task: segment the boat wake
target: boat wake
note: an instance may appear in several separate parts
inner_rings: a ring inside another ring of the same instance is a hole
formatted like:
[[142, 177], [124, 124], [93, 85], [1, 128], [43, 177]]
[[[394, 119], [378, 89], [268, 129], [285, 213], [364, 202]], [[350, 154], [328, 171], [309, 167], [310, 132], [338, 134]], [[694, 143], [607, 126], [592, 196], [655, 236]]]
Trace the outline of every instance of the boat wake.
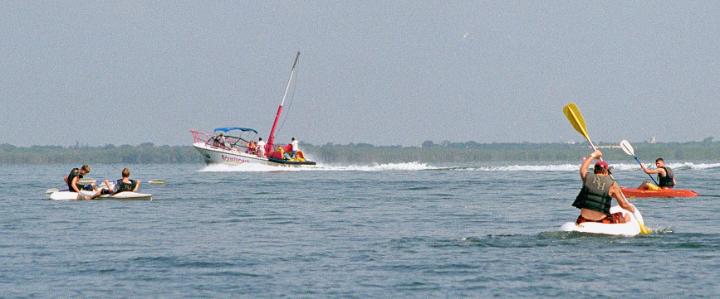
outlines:
[[434, 170], [443, 169], [443, 168], [432, 166], [425, 163], [419, 162], [407, 162], [403, 163], [392, 163], [365, 165], [322, 165], [318, 168], [321, 170], [352, 171], [411, 171]]
[[213, 164], [205, 166], [200, 172], [250, 172], [305, 171], [359, 171], [363, 172], [386, 171], [413, 171], [432, 170], [443, 169], [441, 168], [432, 166], [425, 163], [417, 162], [409, 162], [405, 163], [391, 163], [364, 165], [329, 165], [319, 164], [315, 166], [301, 167], [281, 167], [256, 164], [230, 165], [222, 164]]
[[[573, 164], [568, 163], [564, 164], [558, 164], [518, 165], [520, 164], [512, 165], [482, 166], [474, 167], [457, 167], [445, 168], [443, 169], [462, 171], [476, 171], [499, 172], [512, 172], [516, 171], [531, 172], [573, 172], [577, 171], [579, 164]], [[674, 169], [685, 170], [703, 170], [720, 168], [720, 163], [704, 163], [680, 162], [678, 163], [669, 163], [668, 166]], [[610, 160], [610, 165], [614, 171], [639, 171], [640, 169], [639, 164], [621, 163], [614, 164]]]
[[[459, 167], [443, 167], [435, 166], [425, 163], [417, 162], [387, 163], [376, 163], [368, 165], [356, 164], [345, 165], [339, 164], [319, 164], [315, 166], [294, 168], [295, 167], [281, 167], [257, 164], [230, 165], [220, 164], [212, 164], [204, 167], [200, 172], [272, 172], [303, 171], [349, 171], [370, 172], [393, 171], [418, 171], [435, 170], [458, 171], [501, 172], [576, 172], [578, 165], [569, 163], [555, 164], [528, 164], [524, 165], [520, 164], [506, 165], [481, 166]], [[687, 170], [703, 170], [720, 168], [720, 163], [704, 163], [680, 162], [668, 164], [674, 169]], [[640, 167], [636, 164], [626, 163], [613, 164], [611, 160], [611, 165], [614, 171], [638, 171]]]

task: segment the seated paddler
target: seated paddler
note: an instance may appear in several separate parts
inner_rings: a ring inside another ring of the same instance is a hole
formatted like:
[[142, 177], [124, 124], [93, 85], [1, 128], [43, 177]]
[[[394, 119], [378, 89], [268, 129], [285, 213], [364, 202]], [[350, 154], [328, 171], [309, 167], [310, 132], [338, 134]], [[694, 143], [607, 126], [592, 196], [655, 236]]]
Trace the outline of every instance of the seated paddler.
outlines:
[[676, 184], [675, 179], [673, 172], [671, 168], [666, 166], [664, 159], [660, 157], [655, 160], [656, 169], [647, 169], [644, 165], [640, 164], [641, 167], [644, 172], [649, 175], [656, 174], [658, 175], [657, 179], [658, 185], [656, 185], [652, 182], [648, 181], [643, 182], [638, 188], [648, 190], [652, 190], [656, 191], [662, 189], [669, 189], [673, 188]]
[[68, 191], [78, 193], [78, 199], [84, 200], [93, 199], [101, 195], [100, 190], [96, 191], [94, 186], [92, 184], [88, 185], [84, 185], [80, 183], [80, 179], [81, 179], [91, 171], [89, 165], [85, 164], [78, 168], [72, 168], [68, 176], [64, 177], [64, 179], [68, 187]]
[[141, 183], [139, 180], [134, 180], [129, 178], [130, 176], [130, 172], [129, 168], [124, 168], [121, 172], [122, 178], [116, 181], [113, 189], [110, 189], [110, 184], [108, 180], [103, 181], [108, 188], [109, 192], [105, 192], [102, 194], [115, 194], [123, 192], [136, 192], [139, 190]]
[[[583, 185], [581, 190], [572, 205], [581, 210], [576, 222], [578, 224], [585, 222], [596, 222], [608, 224], [619, 223], [624, 223], [630, 221], [630, 216], [624, 217], [622, 212], [611, 214], [609, 213], [613, 197], [617, 202], [620, 207], [631, 212], [635, 211], [634, 206], [630, 205], [625, 198], [618, 184], [611, 175], [608, 163], [600, 159], [602, 156], [602, 151], [596, 150], [584, 160], [580, 167], [579, 172]], [[595, 164], [592, 171], [588, 171], [589, 166], [594, 160], [598, 160]]]

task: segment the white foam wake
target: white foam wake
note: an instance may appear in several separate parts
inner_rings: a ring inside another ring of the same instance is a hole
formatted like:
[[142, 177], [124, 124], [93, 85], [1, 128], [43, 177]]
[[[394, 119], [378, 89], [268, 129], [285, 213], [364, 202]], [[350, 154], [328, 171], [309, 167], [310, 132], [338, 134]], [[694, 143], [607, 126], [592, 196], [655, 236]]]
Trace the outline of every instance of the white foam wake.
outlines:
[[282, 167], [259, 164], [248, 163], [246, 164], [237, 165], [215, 164], [207, 165], [203, 168], [198, 171], [203, 172], [261, 172], [284, 171], [295, 171], [304, 170], [304, 169], [288, 167]]
[[525, 171], [530, 172], [541, 172], [539, 171], [548, 172], [546, 171], [558, 172], [577, 171], [579, 165], [567, 164], [558, 164], [554, 165], [512, 165], [492, 166], [470, 167], [465, 167], [455, 168], [452, 170], [465, 171], [476, 171], [499, 172]]
[[425, 163], [417, 162], [407, 162], [403, 163], [392, 163], [365, 165], [324, 165], [319, 168], [321, 170], [354, 171], [413, 171], [428, 170], [443, 169], [441, 168], [432, 166]]
[[363, 171], [367, 172], [374, 171], [416, 171], [425, 170], [442, 169], [419, 162], [408, 162], [406, 163], [389, 163], [366, 165], [324, 165], [320, 164], [316, 166], [292, 167], [284, 167], [256, 164], [229, 165], [219, 164], [208, 165], [199, 171], [204, 172], [261, 172], [284, 171]]
[[[538, 172], [560, 172], [577, 171], [580, 163], [576, 164], [564, 163], [566, 164], [523, 165], [516, 164], [512, 165], [486, 166], [474, 167], [463, 167], [449, 168], [451, 169], [461, 171], [476, 171], [511, 172], [515, 171]], [[676, 163], [669, 163], [668, 166], [674, 169], [685, 170], [703, 170], [707, 169], [720, 168], [720, 163], [704, 163], [682, 162]], [[610, 160], [610, 165], [613, 171], [640, 171], [640, 165], [633, 163], [613, 163]], [[655, 167], [654, 165], [647, 163], [644, 164], [651, 168]]]
[[[439, 167], [420, 162], [406, 162], [402, 163], [377, 163], [369, 165], [354, 164], [348, 165], [328, 164], [330, 165], [320, 164], [316, 166], [296, 167], [283, 167], [255, 164], [245, 164], [236, 166], [219, 164], [209, 165], [200, 170], [202, 172], [261, 172], [284, 171], [361, 171], [365, 172], [382, 171], [411, 171], [434, 170], [472, 171], [495, 172], [513, 172], [517, 171], [528, 172], [572, 172], [577, 171], [579, 164], [568, 163], [556, 164], [520, 164], [504, 165], [460, 167]], [[720, 168], [720, 163], [706, 163], [678, 162], [668, 164], [672, 169], [687, 170], [702, 170]], [[613, 171], [639, 171], [639, 165], [634, 163], [614, 163], [610, 162]], [[649, 167], [654, 168], [654, 164], [644, 163]]]

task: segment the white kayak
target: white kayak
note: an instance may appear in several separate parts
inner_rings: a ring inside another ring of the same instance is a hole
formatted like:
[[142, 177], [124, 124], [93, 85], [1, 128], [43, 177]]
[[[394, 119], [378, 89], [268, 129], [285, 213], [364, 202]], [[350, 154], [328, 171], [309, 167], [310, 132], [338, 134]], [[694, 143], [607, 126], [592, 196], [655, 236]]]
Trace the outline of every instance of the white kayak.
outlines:
[[585, 233], [610, 235], [625, 236], [631, 237], [640, 234], [640, 225], [637, 218], [630, 212], [618, 206], [613, 206], [610, 210], [611, 215], [613, 213], [621, 212], [625, 215], [630, 215], [630, 221], [625, 223], [617, 224], [607, 224], [592, 222], [585, 222], [578, 225], [574, 222], [566, 222], [560, 227], [561, 231], [573, 231]]
[[[102, 199], [133, 200], [152, 200], [152, 195], [148, 194], [132, 192], [122, 192], [112, 195], [103, 195], [95, 199], [97, 200]], [[77, 192], [63, 191], [57, 191], [50, 194], [50, 200], [63, 200], [67, 201], [72, 200], [78, 200], [79, 195]], [[92, 196], [94, 192], [88, 191], [81, 191], [81, 194], [88, 196]]]

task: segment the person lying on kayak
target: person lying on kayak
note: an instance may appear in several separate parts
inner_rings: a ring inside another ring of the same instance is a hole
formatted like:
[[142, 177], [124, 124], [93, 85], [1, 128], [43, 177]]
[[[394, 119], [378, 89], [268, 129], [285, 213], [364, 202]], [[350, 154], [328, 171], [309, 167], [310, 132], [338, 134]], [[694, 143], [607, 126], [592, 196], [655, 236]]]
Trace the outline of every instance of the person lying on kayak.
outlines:
[[669, 167], [665, 166], [664, 159], [662, 158], [657, 158], [655, 162], [656, 164], [656, 169], [649, 169], [641, 164], [642, 170], [647, 174], [657, 174], [658, 176], [657, 180], [659, 185], [656, 185], [652, 182], [648, 181], [643, 182], [637, 189], [651, 190], [670, 189], [675, 186], [675, 180], [673, 172]]
[[[129, 168], [124, 168], [121, 173], [122, 179], [117, 180], [113, 190], [109, 192], [103, 194], [115, 194], [123, 192], [136, 192], [139, 190], [141, 183], [139, 180], [133, 180], [129, 178], [130, 174]], [[104, 182], [110, 191], [109, 181], [105, 180]]]
[[[89, 199], [93, 199], [103, 194], [95, 190], [94, 186], [90, 185], [84, 185], [80, 184], [79, 180], [83, 178], [84, 175], [90, 173], [90, 169], [89, 165], [85, 164], [78, 168], [72, 168], [68, 176], [64, 177], [64, 179], [68, 186], [69, 191], [78, 193], [78, 199], [88, 200]], [[82, 193], [83, 190], [90, 191], [95, 193], [91, 195]]]
[[[612, 198], [615, 198], [620, 207], [631, 212], [635, 211], [634, 207], [627, 202], [619, 186], [610, 174], [608, 163], [599, 159], [603, 156], [601, 150], [596, 150], [588, 157], [583, 162], [580, 167], [580, 176], [583, 183], [583, 186], [572, 205], [581, 210], [580, 214], [576, 221], [577, 225], [584, 222], [596, 222], [609, 224], [618, 223], [624, 223], [630, 221], [629, 215], [624, 217], [622, 212], [609, 214]], [[592, 172], [588, 171], [589, 164], [598, 159]]]

